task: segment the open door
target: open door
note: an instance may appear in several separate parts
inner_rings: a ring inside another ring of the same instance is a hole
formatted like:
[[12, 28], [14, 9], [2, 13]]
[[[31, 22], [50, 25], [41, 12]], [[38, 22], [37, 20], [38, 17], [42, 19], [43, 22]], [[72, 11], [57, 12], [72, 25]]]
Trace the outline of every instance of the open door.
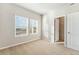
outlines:
[[64, 42], [64, 17], [59, 17], [59, 42]]
[[57, 17], [54, 21], [54, 40], [56, 43], [59, 39], [59, 19]]
[[54, 26], [55, 30], [54, 28], [55, 36], [55, 42], [64, 42], [64, 17], [59, 17], [55, 19], [54, 22]]

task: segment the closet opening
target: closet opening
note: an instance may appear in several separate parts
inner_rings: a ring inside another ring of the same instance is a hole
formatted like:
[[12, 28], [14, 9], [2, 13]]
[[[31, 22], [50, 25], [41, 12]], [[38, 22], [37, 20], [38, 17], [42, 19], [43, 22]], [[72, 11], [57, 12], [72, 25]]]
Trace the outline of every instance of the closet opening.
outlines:
[[60, 17], [58, 17], [54, 19], [54, 32], [55, 34], [54, 33], [55, 39], [54, 37], [54, 42], [63, 43], [64, 45], [64, 16]]

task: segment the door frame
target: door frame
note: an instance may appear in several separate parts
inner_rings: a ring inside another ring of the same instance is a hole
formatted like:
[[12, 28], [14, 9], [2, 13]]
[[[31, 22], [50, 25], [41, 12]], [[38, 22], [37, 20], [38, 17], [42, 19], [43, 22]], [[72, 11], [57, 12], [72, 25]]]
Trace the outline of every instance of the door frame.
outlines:
[[[55, 17], [54, 20], [59, 17], [64, 17], [64, 46], [67, 47], [67, 16], [65, 15], [60, 15], [62, 16]], [[55, 41], [55, 32], [54, 34], [54, 43]], [[55, 31], [55, 26], [54, 28], [54, 33]], [[54, 25], [55, 25], [55, 24], [54, 23]]]
[[67, 15], [65, 15], [64, 18], [64, 46], [67, 47]]

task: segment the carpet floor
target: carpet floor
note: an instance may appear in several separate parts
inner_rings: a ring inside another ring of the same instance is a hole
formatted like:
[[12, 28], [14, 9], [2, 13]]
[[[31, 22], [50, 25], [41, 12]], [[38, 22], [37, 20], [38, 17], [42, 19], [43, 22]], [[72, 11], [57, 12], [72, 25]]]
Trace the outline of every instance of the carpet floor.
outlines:
[[74, 50], [72, 49], [66, 48], [64, 47], [64, 43], [63, 42], [59, 42], [52, 44], [54, 43], [50, 43], [46, 40], [38, 40], [28, 43], [20, 45], [19, 45], [15, 47], [8, 48], [0, 51], [0, 55], [79, 55], [79, 51]]

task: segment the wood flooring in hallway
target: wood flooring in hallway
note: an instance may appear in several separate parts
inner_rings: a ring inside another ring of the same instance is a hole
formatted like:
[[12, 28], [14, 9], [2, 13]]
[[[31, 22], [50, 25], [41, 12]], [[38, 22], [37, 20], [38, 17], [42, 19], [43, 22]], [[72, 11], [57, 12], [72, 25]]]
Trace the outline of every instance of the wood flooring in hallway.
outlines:
[[0, 55], [78, 55], [79, 53], [79, 51], [73, 50], [74, 49], [65, 48], [63, 43], [53, 43], [55, 44], [50, 43], [46, 40], [36, 40], [38, 41], [34, 41], [29, 43], [24, 44], [14, 47], [5, 49], [0, 51]]

